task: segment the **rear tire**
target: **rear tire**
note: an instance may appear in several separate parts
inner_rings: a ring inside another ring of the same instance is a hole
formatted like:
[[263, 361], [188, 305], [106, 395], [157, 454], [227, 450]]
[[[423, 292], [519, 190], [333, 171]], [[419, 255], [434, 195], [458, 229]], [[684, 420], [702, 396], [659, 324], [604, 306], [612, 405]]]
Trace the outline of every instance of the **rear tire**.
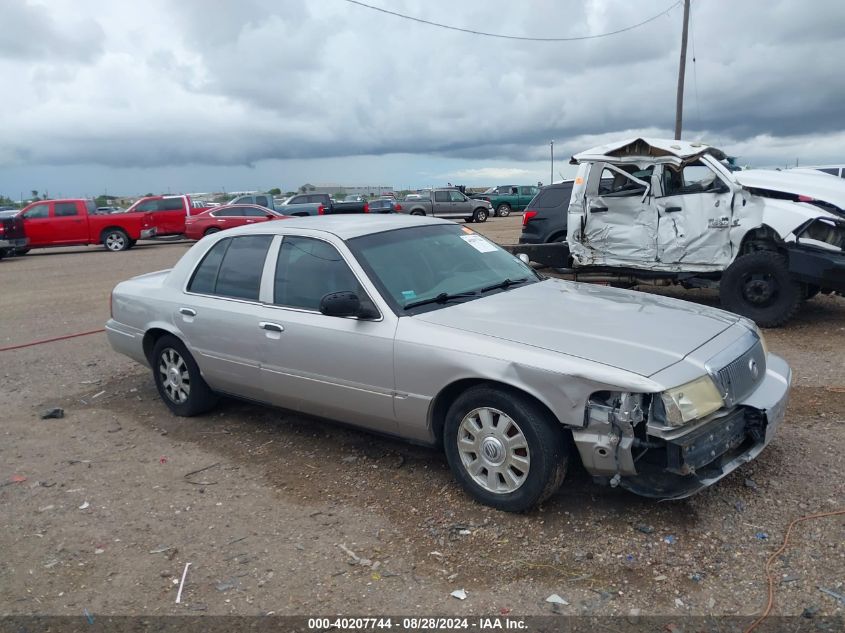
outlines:
[[754, 251], [737, 258], [725, 271], [720, 282], [720, 300], [724, 308], [753, 320], [762, 327], [780, 327], [792, 318], [799, 308], [803, 295], [801, 285], [793, 279], [789, 273], [786, 257], [774, 251]]
[[486, 222], [488, 218], [488, 213], [486, 209], [483, 208], [479, 208], [474, 211], [473, 217], [473, 221], [477, 222], [482, 223]]
[[516, 512], [526, 511], [541, 503], [557, 491], [565, 477], [570, 451], [570, 441], [563, 427], [531, 398], [519, 392], [487, 385], [481, 385], [469, 389], [457, 398], [447, 412], [443, 435], [444, 447], [449, 464], [456, 479], [468, 493], [481, 503], [503, 511]]
[[218, 398], [203, 379], [200, 371], [191, 354], [180, 340], [173, 336], [165, 335], [158, 340], [153, 349], [151, 360], [153, 375], [160, 397], [172, 412], [178, 416], [189, 417], [207, 412], [217, 404]]
[[127, 250], [130, 246], [130, 239], [126, 233], [126, 232], [121, 229], [109, 229], [102, 234], [102, 242], [106, 249], [113, 252], [118, 252]]
[[18, 249], [15, 249], [15, 255], [17, 256], [21, 256], [25, 255], [30, 252], [31, 248], [22, 248]]
[[421, 211], [417, 210], [410, 212], [410, 215], [415, 216], [422, 216], [425, 214]]
[[503, 203], [498, 206], [495, 211], [495, 215], [498, 217], [508, 217], [511, 211], [511, 208], [509, 204]]
[[7, 253], [8, 254], [6, 249], [0, 249], [0, 260], [1, 260], [6, 257]]
[[214, 234], [218, 232], [220, 232], [221, 229], [217, 227], [211, 227], [205, 231], [203, 235], [206, 236]]

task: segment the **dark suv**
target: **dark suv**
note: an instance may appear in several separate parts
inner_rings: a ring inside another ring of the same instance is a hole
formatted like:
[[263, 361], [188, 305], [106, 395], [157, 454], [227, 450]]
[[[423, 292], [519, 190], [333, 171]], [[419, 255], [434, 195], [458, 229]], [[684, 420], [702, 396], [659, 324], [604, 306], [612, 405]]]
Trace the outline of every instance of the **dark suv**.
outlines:
[[574, 181], [569, 180], [543, 187], [528, 204], [523, 214], [522, 231], [519, 240], [519, 244], [537, 244], [555, 242], [565, 242], [567, 229], [567, 214]]

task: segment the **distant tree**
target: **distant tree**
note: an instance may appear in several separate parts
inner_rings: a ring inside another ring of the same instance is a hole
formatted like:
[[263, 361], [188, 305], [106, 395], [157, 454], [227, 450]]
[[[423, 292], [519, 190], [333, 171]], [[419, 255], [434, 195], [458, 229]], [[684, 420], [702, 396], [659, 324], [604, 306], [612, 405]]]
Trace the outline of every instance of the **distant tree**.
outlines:
[[288, 191], [284, 194], [287, 196], [292, 196], [296, 194], [296, 192], [292, 191]]
[[155, 195], [152, 193], [147, 193], [143, 195], [145, 196], [143, 197], [151, 197]]
[[299, 192], [301, 193], [305, 193], [307, 190], [307, 186], [305, 185], [303, 185], [299, 187]]
[[39, 198], [39, 194], [38, 190], [31, 190], [32, 197], [33, 199], [37, 199]]
[[269, 190], [267, 193], [271, 195], [276, 196], [281, 195], [281, 189], [276, 187]]
[[110, 206], [111, 202], [109, 198], [105, 195], [101, 195], [95, 198], [95, 203], [97, 207], [106, 206]]
[[334, 194], [334, 198], [338, 201], [344, 201], [348, 194], [344, 192], [338, 192]]
[[311, 186], [307, 189], [312, 192], [315, 191], [315, 187], [313, 186]]

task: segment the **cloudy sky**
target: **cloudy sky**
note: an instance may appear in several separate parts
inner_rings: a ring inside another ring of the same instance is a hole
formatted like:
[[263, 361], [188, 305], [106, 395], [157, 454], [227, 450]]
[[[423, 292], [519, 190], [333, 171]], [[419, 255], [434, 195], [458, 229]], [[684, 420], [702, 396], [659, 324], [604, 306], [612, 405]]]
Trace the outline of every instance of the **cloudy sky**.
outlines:
[[[619, 30], [665, 12], [644, 26], [614, 36], [570, 42], [537, 42], [489, 38], [432, 27], [336, 0], [161, 0], [97, 2], [92, 0], [0, 0], [0, 74], [5, 92], [0, 102], [0, 194], [16, 198], [35, 189], [57, 195], [263, 189], [275, 186], [291, 191], [306, 182], [417, 187], [450, 182], [477, 186], [505, 182], [549, 182], [549, 139], [555, 139], [555, 178], [572, 173], [564, 158], [593, 145], [636, 135], [672, 137], [682, 13], [673, 0], [528, 0], [368, 0], [369, 4], [429, 20], [482, 31], [529, 37], [581, 37]], [[711, 142], [755, 166], [845, 162], [845, 83], [842, 79], [845, 44], [845, 3], [840, 0], [693, 0], [683, 137]]]

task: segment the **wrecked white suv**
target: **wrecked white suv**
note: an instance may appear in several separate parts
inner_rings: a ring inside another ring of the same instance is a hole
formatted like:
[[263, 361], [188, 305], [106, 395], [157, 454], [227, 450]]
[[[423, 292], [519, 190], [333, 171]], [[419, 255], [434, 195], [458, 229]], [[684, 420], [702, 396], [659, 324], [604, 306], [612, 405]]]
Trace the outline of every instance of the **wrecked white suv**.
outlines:
[[790, 320], [802, 302], [820, 292], [845, 292], [845, 183], [826, 175], [759, 170], [734, 171], [721, 150], [702, 144], [679, 141], [641, 138], [597, 147], [574, 156], [571, 162], [580, 165], [568, 211], [568, 243], [571, 267], [579, 279], [589, 281], [591, 277], [619, 285], [680, 283], [686, 287], [718, 287], [723, 308], [750, 318], [765, 327], [777, 327]]

